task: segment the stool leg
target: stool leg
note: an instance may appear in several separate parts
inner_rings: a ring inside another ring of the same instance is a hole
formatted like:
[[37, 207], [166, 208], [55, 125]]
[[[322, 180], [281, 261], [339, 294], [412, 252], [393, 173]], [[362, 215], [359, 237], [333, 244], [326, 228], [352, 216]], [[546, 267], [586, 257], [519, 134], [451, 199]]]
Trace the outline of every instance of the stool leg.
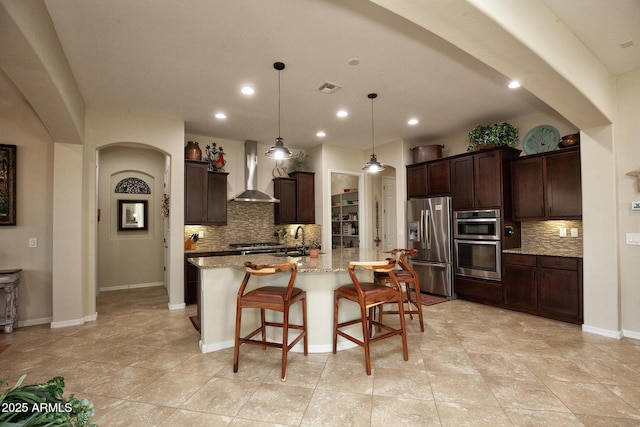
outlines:
[[234, 359], [233, 372], [236, 373], [238, 372], [239, 360], [239, 348], [240, 344], [239, 340], [241, 331], [241, 316], [242, 310], [239, 303], [237, 304], [236, 313], [235, 335], [234, 354]]
[[[266, 335], [265, 316], [265, 309], [261, 309], [261, 331], [262, 341], [263, 343], [266, 342]], [[266, 349], [266, 344], [264, 347], [263, 345], [263, 350]]]
[[303, 326], [303, 333], [305, 334], [303, 339], [304, 349], [304, 356], [308, 355], [308, 343], [307, 322], [307, 314], [306, 297], [301, 299], [302, 304]]
[[361, 312], [362, 324], [363, 338], [365, 357], [366, 371], [367, 375], [371, 375], [371, 364], [370, 357], [369, 338], [369, 334], [371, 331], [370, 324], [367, 320], [367, 311], [365, 307], [361, 303]]
[[338, 314], [339, 302], [339, 298], [335, 292], [334, 293], [334, 310], [333, 331], [333, 354], [336, 354], [337, 350], [337, 339], [338, 333], [337, 335], [338, 325]]
[[283, 313], [282, 336], [282, 361], [281, 380], [286, 382], [287, 367], [288, 345], [288, 334], [289, 318], [289, 314], [290, 306], [286, 305]]

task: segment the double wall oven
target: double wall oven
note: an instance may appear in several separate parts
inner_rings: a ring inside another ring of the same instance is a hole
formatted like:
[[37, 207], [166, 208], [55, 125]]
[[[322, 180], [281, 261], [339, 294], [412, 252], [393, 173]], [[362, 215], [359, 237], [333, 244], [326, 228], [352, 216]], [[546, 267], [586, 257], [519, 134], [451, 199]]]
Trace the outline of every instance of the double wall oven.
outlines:
[[473, 210], [471, 211], [456, 211], [454, 217], [454, 241], [455, 263], [455, 273], [460, 275], [491, 280], [501, 280], [501, 227], [500, 210]]

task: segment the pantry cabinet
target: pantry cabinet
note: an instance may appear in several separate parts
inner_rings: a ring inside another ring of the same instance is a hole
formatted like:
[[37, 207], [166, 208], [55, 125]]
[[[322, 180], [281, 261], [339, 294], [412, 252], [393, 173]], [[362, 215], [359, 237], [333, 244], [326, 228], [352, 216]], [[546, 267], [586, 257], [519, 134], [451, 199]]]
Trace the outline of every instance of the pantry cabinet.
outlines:
[[420, 197], [425, 197], [449, 195], [451, 190], [450, 164], [448, 159], [446, 160], [439, 160], [407, 166], [407, 198]]
[[185, 160], [185, 207], [184, 220], [186, 225], [200, 225], [204, 224], [215, 225], [226, 225], [227, 221], [227, 173], [223, 172], [208, 172], [207, 162]]
[[504, 306], [511, 309], [567, 322], [581, 324], [583, 319], [582, 258], [513, 254], [504, 254], [503, 297]]
[[274, 197], [279, 199], [280, 203], [274, 204], [274, 220], [275, 224], [315, 224], [315, 186], [314, 184], [315, 174], [311, 172], [294, 171], [290, 173], [288, 178], [276, 178], [273, 180], [274, 184]]
[[506, 203], [510, 201], [510, 177], [509, 160], [519, 156], [520, 150], [507, 147], [496, 147], [455, 157], [450, 160], [452, 205], [454, 210], [500, 208]]
[[580, 219], [582, 215], [581, 180], [581, 169], [579, 148], [569, 148], [536, 155], [528, 156], [514, 160], [511, 165], [511, 173], [514, 219], [518, 221], [537, 220], [570, 219]]

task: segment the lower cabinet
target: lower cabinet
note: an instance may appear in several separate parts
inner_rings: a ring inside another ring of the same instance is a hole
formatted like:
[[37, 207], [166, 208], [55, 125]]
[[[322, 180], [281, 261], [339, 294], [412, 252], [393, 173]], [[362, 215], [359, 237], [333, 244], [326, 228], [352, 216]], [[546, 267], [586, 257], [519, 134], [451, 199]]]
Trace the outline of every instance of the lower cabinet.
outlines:
[[468, 277], [456, 275], [454, 279], [454, 285], [456, 296], [461, 299], [491, 305], [501, 305], [502, 301], [502, 295], [503, 291], [502, 282], [491, 280], [476, 279]]
[[504, 270], [503, 279], [503, 302], [505, 307], [549, 318], [579, 324], [583, 322], [582, 259], [578, 258], [511, 254], [504, 254], [503, 261]]

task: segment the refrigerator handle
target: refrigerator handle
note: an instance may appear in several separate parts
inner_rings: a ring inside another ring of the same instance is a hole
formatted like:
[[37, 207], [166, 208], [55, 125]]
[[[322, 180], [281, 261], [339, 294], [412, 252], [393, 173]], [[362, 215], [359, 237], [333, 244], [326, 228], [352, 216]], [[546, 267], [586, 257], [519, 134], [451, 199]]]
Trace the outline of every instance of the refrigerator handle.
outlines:
[[421, 244], [422, 249], [426, 249], [425, 234], [424, 236], [425, 228], [424, 229], [425, 221], [425, 210], [421, 210], [420, 212], [419, 233]]
[[426, 249], [431, 249], [431, 236], [429, 231], [430, 229], [429, 225], [430, 217], [430, 212], [429, 210], [425, 210], [424, 221], [423, 225], [424, 231], [424, 240], [426, 245]]

